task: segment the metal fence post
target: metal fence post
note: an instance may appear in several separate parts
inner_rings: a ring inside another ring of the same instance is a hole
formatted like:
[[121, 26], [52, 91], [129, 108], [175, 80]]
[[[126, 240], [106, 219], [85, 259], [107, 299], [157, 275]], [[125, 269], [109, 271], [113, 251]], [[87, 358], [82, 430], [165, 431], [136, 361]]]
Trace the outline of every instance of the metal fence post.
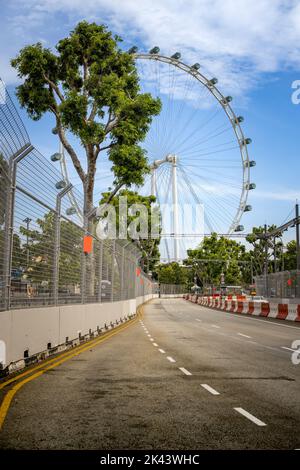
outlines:
[[98, 296], [98, 302], [102, 302], [102, 277], [103, 259], [103, 241], [101, 240], [99, 240], [100, 245], [99, 250], [99, 262], [98, 275], [99, 279]]
[[125, 251], [127, 247], [130, 243], [130, 241], [126, 241], [128, 242], [122, 247], [121, 262], [120, 284], [120, 300], [126, 300], [128, 297], [126, 293], [125, 292], [125, 281], [124, 283], [125, 277]]
[[27, 144], [11, 157], [9, 161], [9, 167], [8, 174], [10, 189], [7, 200], [5, 220], [5, 234], [4, 267], [5, 291], [4, 306], [5, 310], [9, 310], [11, 302], [11, 275], [13, 252], [13, 242], [14, 220], [14, 216], [15, 198], [16, 190], [17, 168], [19, 162], [33, 150], [33, 145]]
[[111, 302], [115, 301], [114, 300], [114, 292], [113, 294], [114, 286], [114, 270], [115, 252], [116, 245], [115, 238], [112, 243], [112, 259], [111, 270], [112, 268], [111, 277]]
[[52, 292], [54, 305], [58, 305], [59, 274], [59, 269], [60, 247], [60, 232], [61, 210], [61, 202], [64, 195], [68, 193], [73, 187], [70, 182], [62, 191], [57, 194], [56, 199], [56, 209], [54, 221], [54, 228], [53, 261], [53, 279]]
[[[84, 253], [83, 249], [82, 248], [81, 263], [81, 302], [82, 304], [86, 302], [87, 292], [87, 257], [88, 255]], [[91, 218], [95, 216], [96, 212], [96, 208], [94, 206], [88, 213], [86, 208], [86, 204], [85, 202], [84, 212], [83, 233], [83, 237], [88, 234], [89, 228], [89, 223]]]

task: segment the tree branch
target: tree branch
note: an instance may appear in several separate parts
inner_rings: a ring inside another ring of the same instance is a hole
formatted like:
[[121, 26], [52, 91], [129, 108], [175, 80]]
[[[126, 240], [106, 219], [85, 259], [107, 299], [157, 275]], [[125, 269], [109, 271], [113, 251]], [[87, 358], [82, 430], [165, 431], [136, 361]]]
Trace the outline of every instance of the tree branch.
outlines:
[[94, 101], [91, 111], [91, 112], [88, 118], [88, 121], [91, 121], [95, 119], [97, 111], [97, 103]]
[[107, 201], [106, 200], [106, 204], [109, 204], [113, 198], [121, 188], [124, 184], [125, 183], [119, 183], [110, 194]]
[[44, 77], [45, 81], [49, 84], [52, 89], [53, 90], [54, 90], [61, 101], [64, 101], [64, 97], [60, 91], [58, 86], [52, 81], [44, 74]]
[[55, 112], [56, 116], [56, 125], [58, 132], [59, 137], [64, 147], [68, 153], [71, 158], [73, 164], [82, 182], [85, 183], [86, 177], [86, 175], [82, 167], [78, 157], [75, 151], [72, 146], [67, 139], [63, 128], [60, 120], [57, 114]]
[[110, 148], [114, 146], [115, 145], [117, 144], [114, 143], [112, 143], [104, 147], [100, 147], [99, 150], [100, 151], [102, 151]]
[[111, 118], [111, 111], [109, 114], [109, 118], [105, 127], [105, 134], [107, 134], [118, 124], [119, 120], [118, 116], [116, 116], [113, 118]]

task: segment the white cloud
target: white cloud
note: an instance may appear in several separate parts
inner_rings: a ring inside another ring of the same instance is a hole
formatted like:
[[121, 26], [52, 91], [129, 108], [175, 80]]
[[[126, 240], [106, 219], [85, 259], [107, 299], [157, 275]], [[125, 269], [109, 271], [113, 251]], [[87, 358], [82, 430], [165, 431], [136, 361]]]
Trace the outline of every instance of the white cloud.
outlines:
[[254, 86], [260, 73], [275, 72], [286, 67], [298, 67], [300, 63], [300, 0], [261, 0], [257, 2], [250, 0], [140, 0], [87, 0], [27, 0], [12, 0], [11, 6], [18, 8], [18, 15], [11, 19], [11, 23], [15, 29], [24, 36], [31, 30], [39, 29], [40, 35], [47, 28], [56, 15], [56, 19], [61, 22], [61, 14], [65, 15], [67, 26], [83, 18], [106, 22], [116, 32], [121, 33], [130, 43], [130, 38], [142, 41], [146, 48], [158, 44], [164, 52], [181, 51], [185, 60], [189, 62], [199, 61], [214, 75], [219, 77], [223, 89], [236, 95], [242, 95]]

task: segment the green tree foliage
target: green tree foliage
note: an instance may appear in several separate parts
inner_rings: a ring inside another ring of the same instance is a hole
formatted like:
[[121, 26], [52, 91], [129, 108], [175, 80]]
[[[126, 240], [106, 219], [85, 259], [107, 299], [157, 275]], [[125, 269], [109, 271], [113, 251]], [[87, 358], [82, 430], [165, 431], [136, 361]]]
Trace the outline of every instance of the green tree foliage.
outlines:
[[[145, 153], [139, 144], [145, 137], [151, 123], [152, 117], [160, 112], [161, 104], [158, 99], [153, 99], [150, 94], [141, 94], [138, 76], [133, 56], [122, 51], [118, 45], [121, 39], [111, 34], [105, 26], [81, 21], [69, 35], [58, 42], [55, 54], [40, 43], [24, 47], [11, 62], [23, 82], [17, 89], [17, 95], [21, 106], [25, 108], [32, 119], [38, 120], [49, 111], [55, 118], [55, 129], [83, 184], [86, 210], [89, 210], [93, 204], [93, 194], [97, 162], [101, 152], [108, 152], [115, 178], [113, 187], [108, 199], [113, 198], [120, 188], [134, 184], [140, 185], [143, 181], [143, 175], [149, 170]], [[86, 154], [85, 163], [79, 156], [71, 142], [68, 133], [78, 138]]]
[[286, 251], [283, 256], [284, 256], [284, 270], [295, 270], [297, 266], [297, 256], [296, 241], [294, 240], [289, 241], [286, 246]]
[[[53, 243], [54, 235], [54, 214], [50, 212], [45, 215], [43, 219], [37, 219], [36, 224], [38, 228], [33, 230], [22, 227], [20, 229], [21, 234], [28, 238], [29, 260], [29, 266], [26, 266], [25, 259], [22, 266], [26, 267], [26, 274], [28, 279], [35, 283], [49, 282], [53, 276], [53, 263], [54, 247]], [[82, 231], [70, 222], [61, 219], [61, 224], [60, 228], [61, 232], [60, 239], [61, 239], [59, 265], [59, 288], [66, 286], [73, 285], [80, 283], [80, 265], [82, 246]], [[23, 247], [23, 259], [27, 248], [26, 244]]]
[[238, 263], [245, 260], [245, 246], [233, 240], [223, 237], [218, 238], [217, 234], [214, 233], [210, 236], [204, 238], [198, 248], [192, 250], [188, 250], [188, 257], [185, 263], [192, 267], [194, 273], [197, 277], [200, 285], [211, 284], [215, 284], [219, 285], [221, 282], [221, 273], [225, 273], [225, 284], [230, 285], [240, 285], [243, 281], [244, 265]]
[[[252, 246], [254, 248], [249, 252], [252, 257], [256, 274], [260, 275], [264, 273], [266, 256], [267, 254], [268, 268], [268, 272], [274, 272], [275, 266], [274, 257], [276, 257], [276, 266], [278, 270], [280, 266], [277, 260], [279, 254], [282, 250], [282, 242], [275, 238], [266, 240], [262, 237], [266, 229], [262, 226], [258, 227], [252, 227], [252, 233], [247, 236], [246, 239]], [[276, 225], [268, 226], [267, 231], [271, 232], [276, 229]]]
[[[135, 243], [142, 253], [141, 264], [146, 272], [153, 270], [160, 257], [159, 249], [160, 237], [155, 238], [151, 238], [151, 209], [156, 212], [160, 210], [155, 204], [156, 199], [155, 196], [143, 196], [134, 191], [127, 190], [121, 190], [118, 195], [112, 198], [110, 202], [116, 210], [116, 220], [117, 236], [119, 236], [120, 222], [120, 213], [119, 209], [120, 197], [126, 197], [127, 201], [126, 222], [128, 228], [134, 221], [139, 220], [140, 213], [131, 214], [130, 208], [135, 204], [142, 205], [147, 209], [147, 232], [148, 238], [143, 238], [133, 239], [130, 237], [130, 233], [127, 232], [128, 239]], [[110, 194], [109, 192], [102, 194], [102, 199], [99, 204], [105, 204], [109, 198]], [[140, 223], [137, 223], [137, 230], [140, 231]], [[157, 214], [157, 218], [159, 219], [159, 214]], [[159, 234], [160, 232], [160, 228], [158, 228]]]

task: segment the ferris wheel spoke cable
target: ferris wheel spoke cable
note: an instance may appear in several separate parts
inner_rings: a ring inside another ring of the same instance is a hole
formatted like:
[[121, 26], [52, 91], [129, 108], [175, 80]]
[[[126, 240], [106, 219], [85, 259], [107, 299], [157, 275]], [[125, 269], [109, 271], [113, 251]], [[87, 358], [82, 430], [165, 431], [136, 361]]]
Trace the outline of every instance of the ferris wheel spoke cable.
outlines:
[[[198, 133], [205, 128], [208, 124], [212, 123], [215, 118], [220, 114], [221, 110], [217, 109], [216, 111], [214, 110], [211, 116], [203, 122], [204, 123], [199, 126], [198, 124], [197, 126], [192, 128], [189, 134], [185, 136], [183, 140], [180, 142], [178, 146], [179, 150], [183, 149], [181, 148], [187, 143], [185, 142], [190, 142], [192, 137], [196, 135], [196, 136], [200, 134]], [[203, 137], [205, 138], [205, 135], [200, 137], [202, 141]], [[214, 129], [215, 133], [216, 129]], [[211, 130], [210, 132], [207, 134], [210, 134]]]
[[[193, 179], [198, 177], [202, 179], [208, 180], [212, 182], [215, 182], [219, 184], [223, 182], [223, 183], [227, 183], [232, 184], [232, 187], [234, 187], [238, 189], [242, 189], [242, 185], [238, 184], [236, 184], [236, 179], [233, 177], [229, 175], [225, 175], [215, 170], [212, 172], [208, 173], [207, 171], [203, 172], [203, 176], [201, 173], [195, 173], [195, 171], [192, 175]], [[218, 176], [221, 176], [222, 180], [218, 179]], [[182, 165], [181, 162], [180, 165]]]
[[[220, 218], [224, 221], [228, 222], [225, 218], [226, 213], [228, 213], [226, 207], [224, 207], [220, 200], [216, 200], [210, 193], [210, 200], [215, 201], [215, 205], [214, 210], [213, 208], [214, 213], [219, 213], [219, 218]], [[182, 167], [180, 168], [185, 176], [185, 180], [187, 183], [191, 191], [192, 189], [193, 191], [193, 187], [187, 175]], [[208, 193], [202, 185], [201, 188], [205, 193]], [[212, 205], [206, 202], [205, 201], [205, 205], [209, 207]], [[221, 212], [220, 211], [220, 207], [218, 206], [223, 206]], [[231, 219], [231, 213], [229, 216], [229, 219]], [[225, 215], [224, 213], [225, 210]]]
[[[191, 139], [189, 139], [189, 146], [184, 148], [180, 147], [178, 148], [178, 152], [184, 153], [190, 148], [196, 149], [196, 148], [200, 146], [201, 148], [202, 144], [204, 144], [226, 133], [227, 132], [232, 131], [232, 127], [227, 125], [224, 129], [224, 125], [223, 125], [219, 127], [223, 129], [222, 130], [216, 133], [210, 133], [205, 136], [203, 136], [198, 140], [194, 141]], [[236, 142], [236, 140], [233, 141]]]
[[[200, 200], [193, 187], [189, 180], [189, 179], [186, 173], [182, 167], [183, 166], [179, 166], [179, 170], [180, 170], [183, 176], [183, 179], [186, 184], [188, 189], [191, 193], [195, 200], [197, 204], [203, 205], [203, 201]], [[211, 224], [210, 219], [206, 213], [204, 211], [204, 217], [207, 223], [207, 225], [210, 231], [214, 231], [213, 225]]]
[[169, 110], [168, 114], [169, 116], [169, 120], [168, 118], [169, 124], [168, 129], [166, 129], [165, 146], [163, 149], [164, 152], [167, 152], [167, 147], [169, 144], [170, 139], [172, 134], [174, 130], [174, 114], [175, 114], [174, 110], [175, 102], [174, 95], [176, 88], [177, 74], [175, 77], [175, 68], [173, 68], [172, 79], [171, 91], [169, 95]]
[[[181, 137], [188, 128], [189, 128], [190, 124], [195, 117], [195, 110], [192, 106], [191, 108], [193, 108], [189, 111], [185, 120], [182, 120], [182, 124], [177, 133], [178, 137]], [[202, 89], [201, 91], [201, 95], [204, 94], [203, 95], [203, 99], [205, 99], [206, 95], [207, 97], [209, 93], [207, 89]], [[178, 145], [176, 141], [177, 148], [179, 148], [182, 144], [182, 142], [181, 141]], [[202, 96], [200, 96], [199, 99], [199, 101], [202, 97]], [[188, 139], [184, 138], [184, 142], [185, 141]]]

